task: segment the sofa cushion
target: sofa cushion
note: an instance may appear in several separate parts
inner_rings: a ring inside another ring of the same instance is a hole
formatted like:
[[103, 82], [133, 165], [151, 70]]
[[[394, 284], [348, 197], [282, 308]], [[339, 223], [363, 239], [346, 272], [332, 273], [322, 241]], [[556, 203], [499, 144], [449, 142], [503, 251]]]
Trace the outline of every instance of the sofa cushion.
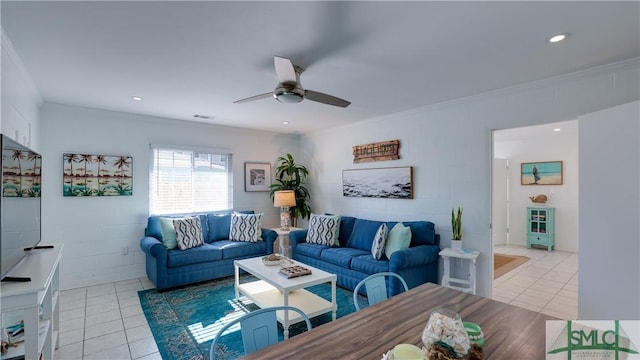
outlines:
[[[412, 247], [420, 245], [436, 245], [436, 237], [435, 226], [432, 222], [426, 221], [412, 221], [410, 222], [403, 222], [403, 224], [411, 229], [412, 237], [410, 246]], [[389, 229], [393, 228], [397, 222], [389, 222], [387, 224]]]
[[351, 236], [356, 219], [355, 217], [345, 216], [341, 216], [340, 220], [339, 239], [339, 246], [346, 246], [350, 237]]
[[220, 240], [215, 242], [211, 243], [212, 247], [222, 252], [222, 259], [227, 259], [242, 258], [254, 256], [263, 255], [266, 253], [266, 244], [264, 241], [254, 242], [246, 242], [227, 240]]
[[338, 237], [340, 222], [340, 217], [336, 215], [325, 215], [311, 214], [309, 222], [309, 228], [307, 233], [306, 242], [308, 243], [331, 246], [338, 245]]
[[347, 247], [352, 248], [363, 250], [370, 252], [372, 247], [373, 241], [376, 233], [382, 222], [378, 221], [365, 220], [361, 219], [356, 219], [353, 228], [351, 235], [347, 243]]
[[298, 243], [296, 246], [296, 253], [305, 256], [316, 259], [320, 259], [322, 251], [331, 247], [324, 245], [304, 243]]
[[231, 214], [207, 214], [208, 232], [209, 230], [208, 238], [210, 242], [221, 240], [227, 240], [229, 239], [231, 219]]
[[204, 244], [204, 240], [203, 235], [201, 222], [198, 217], [188, 217], [190, 218], [178, 219], [174, 219], [173, 222], [175, 229], [177, 240], [179, 250], [184, 250], [200, 246]]
[[256, 242], [261, 239], [262, 213], [258, 214], [251, 214], [233, 213], [231, 216], [229, 239], [233, 241], [241, 241]]
[[384, 272], [389, 271], [389, 261], [385, 259], [379, 260], [374, 259], [370, 254], [365, 256], [359, 256], [352, 259], [351, 264], [351, 269], [367, 274], [372, 274], [380, 272]]
[[383, 255], [387, 238], [387, 225], [383, 222], [378, 229], [375, 235], [371, 251], [373, 258], [380, 260]]
[[411, 242], [412, 234], [411, 229], [408, 227], [403, 225], [403, 223], [396, 223], [389, 233], [386, 244], [385, 251], [385, 255], [389, 260], [394, 252], [409, 247]]
[[167, 266], [171, 268], [176, 267], [205, 262], [216, 261], [222, 259], [222, 251], [213, 247], [209, 244], [206, 243], [201, 246], [184, 250], [174, 249], [168, 251], [167, 260]]
[[320, 259], [329, 263], [337, 265], [345, 268], [349, 268], [352, 260], [355, 256], [370, 255], [370, 250], [363, 250], [346, 247], [335, 247], [323, 250], [321, 254]]
[[167, 249], [175, 249], [178, 245], [177, 240], [177, 236], [174, 224], [173, 223], [173, 219], [167, 218], [159, 218], [160, 226], [161, 224], [162, 241]]

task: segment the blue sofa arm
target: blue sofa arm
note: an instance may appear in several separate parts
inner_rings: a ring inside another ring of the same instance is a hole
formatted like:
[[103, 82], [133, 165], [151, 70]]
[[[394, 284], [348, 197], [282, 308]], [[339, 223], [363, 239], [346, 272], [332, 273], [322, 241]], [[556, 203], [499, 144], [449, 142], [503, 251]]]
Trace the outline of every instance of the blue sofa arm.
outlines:
[[147, 236], [140, 239], [140, 246], [143, 252], [155, 258], [162, 263], [166, 265], [168, 255], [167, 254], [167, 249], [162, 242], [154, 237]]
[[306, 238], [308, 230], [309, 229], [302, 229], [304, 230], [299, 230], [291, 231], [289, 234], [289, 239], [291, 244], [292, 256], [293, 257], [296, 252], [296, 247], [298, 243], [306, 242]]
[[[426, 282], [438, 283], [439, 246], [435, 245], [420, 245], [412, 247], [394, 252], [391, 257], [389, 264], [389, 271], [397, 273], [404, 278], [410, 289]], [[391, 284], [390, 292], [394, 295], [402, 291], [398, 284]]]
[[262, 238], [265, 242], [267, 247], [267, 254], [272, 254], [274, 250], [274, 243], [278, 236], [278, 234], [273, 230], [265, 228], [261, 228], [261, 234]]
[[399, 250], [393, 253], [390, 260], [389, 267], [390, 271], [395, 271], [399, 269], [409, 268], [428, 264], [432, 262], [438, 262], [439, 254], [439, 247], [435, 245], [420, 245], [417, 246]]

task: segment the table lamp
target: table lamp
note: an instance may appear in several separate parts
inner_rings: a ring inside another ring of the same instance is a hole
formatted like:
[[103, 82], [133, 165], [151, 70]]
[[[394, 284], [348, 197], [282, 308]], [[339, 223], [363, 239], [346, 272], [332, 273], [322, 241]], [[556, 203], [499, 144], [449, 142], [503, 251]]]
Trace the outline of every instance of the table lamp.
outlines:
[[297, 205], [296, 204], [295, 192], [292, 190], [285, 190], [281, 191], [276, 191], [274, 194], [274, 207], [281, 207], [280, 220], [281, 230], [285, 231], [289, 231], [290, 229], [291, 218], [290, 217], [289, 207]]

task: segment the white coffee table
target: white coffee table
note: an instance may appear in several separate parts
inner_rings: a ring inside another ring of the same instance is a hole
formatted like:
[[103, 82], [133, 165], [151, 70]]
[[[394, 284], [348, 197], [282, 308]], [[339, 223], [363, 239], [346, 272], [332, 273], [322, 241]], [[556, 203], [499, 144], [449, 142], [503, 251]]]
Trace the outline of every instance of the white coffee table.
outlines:
[[[280, 266], [268, 266], [263, 263], [261, 257], [252, 258], [234, 261], [235, 273], [235, 296], [238, 300], [241, 293], [261, 308], [284, 305], [293, 306], [299, 308], [310, 318], [328, 312], [332, 311], [332, 320], [336, 319], [337, 306], [336, 301], [336, 284], [337, 276], [294, 260], [292, 265], [298, 265], [303, 266], [311, 270], [312, 274], [288, 279], [279, 273]], [[299, 313], [287, 311], [277, 311], [277, 320], [283, 325], [285, 340], [289, 335], [289, 326], [303, 320]], [[331, 303], [321, 297], [304, 289], [314, 285], [331, 282]], [[240, 283], [240, 269], [251, 274], [261, 280]]]

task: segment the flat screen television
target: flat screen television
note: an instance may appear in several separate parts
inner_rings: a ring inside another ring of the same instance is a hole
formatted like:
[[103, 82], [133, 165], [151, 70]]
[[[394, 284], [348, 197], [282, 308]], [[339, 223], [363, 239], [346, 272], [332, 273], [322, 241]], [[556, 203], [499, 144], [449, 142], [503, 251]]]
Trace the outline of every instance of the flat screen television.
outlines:
[[42, 159], [39, 154], [1, 134], [0, 139], [2, 151], [2, 194], [0, 198], [0, 280], [10, 275], [11, 270], [19, 264], [41, 240], [41, 174]]

